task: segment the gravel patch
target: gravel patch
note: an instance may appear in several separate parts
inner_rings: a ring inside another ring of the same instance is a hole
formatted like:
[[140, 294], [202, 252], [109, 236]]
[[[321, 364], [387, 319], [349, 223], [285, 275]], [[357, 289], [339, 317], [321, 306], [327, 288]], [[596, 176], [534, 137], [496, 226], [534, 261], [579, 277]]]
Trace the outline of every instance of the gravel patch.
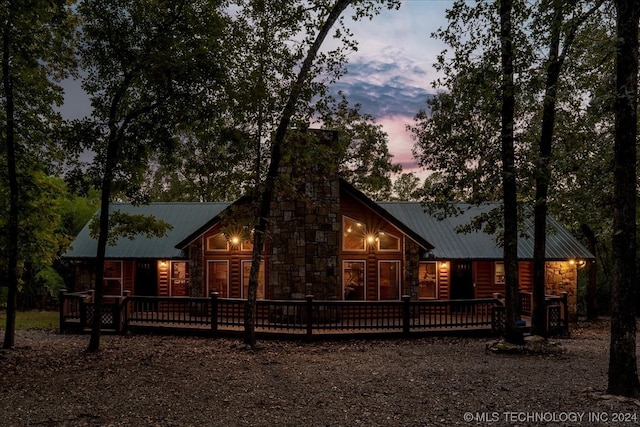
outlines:
[[261, 341], [259, 351], [245, 350], [240, 340], [140, 335], [134, 336], [104, 336], [100, 354], [83, 353], [90, 337], [39, 331], [17, 331], [15, 350], [0, 352], [0, 426], [13, 426], [423, 426], [640, 425], [640, 407], [637, 401], [605, 395], [608, 358], [608, 326], [605, 320], [574, 328], [570, 339], [557, 340], [566, 351], [559, 355], [517, 355], [493, 354], [485, 350], [490, 339], [439, 337], [404, 340], [358, 340], [312, 343], [284, 341]]

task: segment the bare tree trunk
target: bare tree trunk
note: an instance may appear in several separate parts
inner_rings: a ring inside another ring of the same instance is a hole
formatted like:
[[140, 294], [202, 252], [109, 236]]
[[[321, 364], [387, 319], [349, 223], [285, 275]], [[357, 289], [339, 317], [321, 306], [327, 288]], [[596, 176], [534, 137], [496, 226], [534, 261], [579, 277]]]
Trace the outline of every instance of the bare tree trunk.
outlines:
[[[593, 262], [588, 264], [588, 282], [586, 290], [586, 315], [588, 320], [593, 320], [598, 318], [597, 293], [597, 262]], [[588, 225], [582, 223], [581, 228], [583, 233], [587, 239], [589, 251], [597, 258], [597, 239], [594, 233]]]
[[99, 231], [97, 247], [94, 294], [94, 315], [90, 340], [87, 350], [89, 352], [98, 352], [100, 348], [104, 286], [104, 265], [109, 229], [109, 208], [114, 172], [118, 159], [119, 146], [124, 129], [133, 116], [126, 117], [121, 127], [117, 127], [117, 113], [120, 102], [126, 91], [131, 80], [131, 76], [127, 75], [113, 99], [111, 104], [109, 122], [109, 137], [107, 149], [107, 156], [105, 162], [105, 169], [101, 184], [101, 202], [99, 222]]
[[534, 260], [533, 283], [533, 307], [531, 327], [531, 335], [547, 336], [545, 293], [546, 236], [546, 222], [548, 210], [547, 201], [550, 179], [550, 164], [552, 152], [552, 142], [555, 123], [557, 88], [561, 68], [564, 58], [559, 56], [560, 37], [563, 21], [562, 0], [554, 0], [554, 13], [551, 25], [551, 33], [545, 90], [541, 131], [541, 136], [539, 142], [539, 156], [536, 168], [536, 196], [534, 208]]
[[264, 191], [262, 195], [258, 223], [254, 233], [254, 243], [248, 291], [248, 297], [245, 315], [244, 343], [252, 347], [256, 346], [255, 329], [256, 295], [257, 294], [259, 270], [264, 246], [273, 193], [275, 189], [277, 173], [279, 168], [286, 134], [291, 118], [295, 111], [295, 106], [302, 92], [308, 75], [311, 69], [316, 56], [331, 28], [339, 18], [343, 11], [351, 4], [352, 0], [338, 0], [333, 7], [307, 54], [290, 93], [286, 104], [273, 141], [270, 163], [267, 173]]
[[15, 327], [17, 300], [17, 293], [19, 276], [18, 271], [18, 231], [19, 226], [18, 213], [19, 196], [18, 192], [16, 147], [15, 134], [15, 109], [13, 93], [13, 82], [11, 76], [10, 44], [11, 44], [10, 18], [6, 18], [3, 27], [3, 56], [2, 61], [3, 85], [5, 96], [6, 132], [5, 139], [9, 186], [8, 244], [7, 250], [8, 266], [8, 286], [7, 317], [3, 347], [7, 349], [15, 346]]
[[514, 93], [513, 59], [514, 53], [512, 41], [512, 18], [513, 0], [500, 0], [500, 7], [502, 83], [502, 124], [501, 129], [502, 151], [502, 168], [504, 215], [504, 253], [505, 275], [505, 340], [511, 343], [520, 343], [523, 338], [522, 333], [517, 327], [516, 321], [520, 319], [519, 306], [519, 294], [517, 252], [517, 240], [518, 236], [517, 221], [516, 173], [515, 168], [514, 133], [515, 98]]
[[614, 209], [612, 246], [613, 250], [613, 281], [611, 295], [611, 333], [608, 381], [608, 393], [636, 397], [640, 394], [640, 384], [637, 371], [635, 302], [636, 298], [636, 188], [636, 165], [638, 58], [638, 30], [640, 11], [640, 2], [636, 0], [616, 0], [617, 18], [616, 81], [614, 172]]

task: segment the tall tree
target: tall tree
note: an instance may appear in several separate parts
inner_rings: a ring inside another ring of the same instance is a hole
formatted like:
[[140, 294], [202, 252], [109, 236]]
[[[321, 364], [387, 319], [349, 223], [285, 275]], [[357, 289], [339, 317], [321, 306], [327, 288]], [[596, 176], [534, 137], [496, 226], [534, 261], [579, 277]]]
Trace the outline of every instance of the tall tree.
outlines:
[[172, 151], [177, 128], [180, 124], [204, 118], [212, 101], [220, 91], [221, 72], [222, 45], [218, 42], [225, 22], [221, 13], [222, 1], [183, 0], [175, 2], [159, 0], [84, 0], [78, 8], [82, 22], [82, 37], [78, 52], [84, 72], [83, 87], [90, 96], [93, 108], [93, 120], [90, 124], [95, 139], [88, 145], [96, 154], [94, 166], [101, 193], [97, 257], [96, 255], [95, 311], [88, 351], [99, 351], [105, 253], [111, 225], [109, 206], [113, 192], [132, 197], [140, 187], [151, 153], [161, 148], [167, 152]]
[[[344, 57], [341, 50], [335, 51], [333, 56], [338, 58], [333, 60], [324, 53], [319, 53], [325, 39], [336, 22], [341, 21], [341, 14], [352, 4], [356, 6], [355, 17], [361, 18], [366, 16], [370, 17], [379, 11], [379, 3], [386, 3], [381, 0], [372, 1], [368, 0], [336, 0], [335, 2], [319, 1], [313, 6], [320, 13], [313, 18], [306, 28], [311, 32], [306, 35], [308, 49], [301, 64], [295, 81], [290, 88], [285, 106], [282, 112], [271, 146], [271, 155], [259, 209], [258, 222], [254, 230], [254, 242], [248, 290], [248, 298], [245, 313], [245, 326], [244, 343], [255, 348], [255, 324], [256, 298], [260, 265], [265, 242], [272, 197], [275, 190], [278, 171], [285, 146], [285, 140], [292, 118], [302, 102], [309, 102], [314, 94], [318, 91], [322, 92], [322, 87], [314, 86], [309, 80], [314, 68], [319, 66], [317, 57], [320, 57], [320, 64], [326, 64], [328, 60], [334, 71], [339, 70]], [[388, 8], [399, 7], [399, 3], [392, 1], [387, 2]], [[345, 27], [335, 35], [338, 39], [346, 30], [346, 36], [350, 34]]]
[[[534, 168], [535, 184], [534, 217], [534, 257], [533, 280], [533, 310], [531, 324], [531, 333], [546, 336], [547, 330], [545, 292], [547, 217], [548, 213], [548, 198], [551, 175], [550, 167], [556, 119], [556, 107], [563, 64], [573, 43], [579, 28], [586, 19], [600, 7], [603, 1], [598, 1], [592, 8], [583, 14], [576, 10], [571, 10], [576, 4], [567, 4], [562, 0], [552, 0], [541, 3], [541, 11], [543, 16], [551, 15], [544, 21], [549, 21], [549, 55], [544, 67], [546, 72], [542, 110], [542, 120], [540, 134], [538, 141], [539, 154]], [[574, 17], [569, 24], [565, 25], [565, 16], [573, 11]]]
[[357, 104], [351, 107], [345, 97], [340, 94], [342, 97], [338, 103], [333, 97], [329, 97], [320, 110], [320, 118], [324, 128], [339, 131], [340, 145], [347, 148], [340, 150], [344, 153], [339, 162], [339, 173], [348, 181], [368, 196], [376, 200], [386, 200], [391, 197], [392, 187], [392, 174], [399, 174], [402, 170], [402, 165], [391, 162], [393, 158], [388, 149], [389, 136], [371, 114], [361, 113], [361, 105]]
[[516, 323], [519, 318], [519, 295], [517, 251], [518, 247], [518, 214], [514, 141], [515, 107], [514, 80], [513, 69], [514, 53], [511, 15], [512, 15], [513, 4], [512, 0], [500, 0], [500, 7], [501, 71], [501, 94], [502, 108], [501, 112], [502, 174], [504, 215], [503, 219], [504, 233], [505, 300], [505, 339], [512, 343], [519, 343], [522, 339], [522, 333], [518, 329]]
[[617, 42], [616, 63], [615, 132], [614, 165], [614, 203], [613, 230], [613, 282], [611, 296], [611, 333], [608, 384], [608, 391], [613, 394], [636, 397], [640, 394], [640, 382], [638, 378], [636, 350], [636, 320], [635, 313], [637, 265], [636, 240], [637, 157], [638, 59], [638, 30], [640, 15], [640, 0], [616, 0], [617, 17], [616, 22]]
[[69, 42], [72, 36], [72, 15], [68, 2], [63, 0], [49, 1], [32, 0], [27, 2], [8, 0], [1, 3], [0, 12], [0, 30], [2, 34], [2, 56], [0, 100], [2, 107], [0, 114], [5, 124], [1, 133], [4, 140], [2, 156], [3, 175], [7, 180], [8, 198], [6, 232], [7, 239], [2, 251], [6, 256], [7, 285], [8, 289], [7, 320], [3, 348], [11, 348], [15, 342], [15, 315], [17, 290], [21, 277], [24, 258], [20, 248], [25, 242], [21, 240], [21, 226], [25, 225], [23, 216], [25, 207], [33, 196], [37, 197], [37, 193], [24, 191], [35, 185], [34, 173], [45, 168], [46, 154], [52, 153], [53, 130], [60, 119], [54, 108], [62, 103], [62, 90], [55, 82], [63, 77], [70, 62]]
[[[518, 54], [514, 62], [515, 94], [516, 98], [514, 138], [518, 199], [526, 205], [542, 208], [542, 199], [549, 210], [578, 233], [582, 224], [590, 225], [600, 237], [606, 234], [609, 197], [598, 197], [610, 192], [608, 129], [611, 121], [606, 92], [607, 81], [601, 77], [606, 72], [612, 52], [609, 12], [601, 1], [575, 1], [569, 2], [539, 1], [527, 5], [515, 0], [512, 17], [513, 43]], [[498, 12], [490, 1], [471, 5], [466, 2], [455, 2], [448, 14], [450, 25], [434, 34], [453, 48], [439, 57], [438, 66], [444, 76], [433, 84], [443, 90], [427, 102], [429, 109], [419, 112], [411, 129], [416, 139], [414, 154], [420, 165], [435, 172], [426, 180], [425, 195], [429, 207], [442, 208], [457, 200], [473, 203], [497, 201], [502, 185], [498, 169], [493, 166], [500, 161], [500, 106], [498, 102], [499, 54], [496, 50], [500, 45], [495, 24]], [[550, 153], [549, 140], [554, 145], [554, 169], [544, 165], [548, 156], [539, 152], [544, 133], [545, 152]], [[502, 224], [493, 217], [491, 222], [478, 221], [466, 229], [484, 226], [487, 232]], [[538, 46], [550, 45], [558, 43], [557, 53], [541, 55]], [[536, 180], [547, 183], [548, 191], [532, 194]], [[554, 19], [554, 5], [562, 6], [564, 19]], [[543, 225], [536, 228], [540, 234], [546, 231]], [[592, 140], [606, 142], [593, 147]], [[538, 244], [538, 253], [544, 254], [543, 246]], [[587, 172], [587, 165], [599, 173]], [[539, 208], [538, 218], [546, 218]], [[522, 210], [521, 217], [530, 212]]]

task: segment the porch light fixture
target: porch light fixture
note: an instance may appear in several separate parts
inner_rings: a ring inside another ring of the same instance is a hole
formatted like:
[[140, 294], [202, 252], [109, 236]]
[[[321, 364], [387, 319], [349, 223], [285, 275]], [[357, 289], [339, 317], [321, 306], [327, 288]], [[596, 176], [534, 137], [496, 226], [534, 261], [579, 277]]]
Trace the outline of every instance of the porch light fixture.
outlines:
[[446, 269], [447, 267], [447, 263], [446, 261], [442, 261], [440, 264], [440, 268], [442, 269]]
[[161, 268], [166, 268], [167, 264], [168, 263], [164, 260], [163, 259], [160, 263]]
[[374, 234], [370, 234], [366, 236], [367, 243], [368, 243], [372, 245], [376, 242], [377, 239], [375, 235]]
[[241, 240], [239, 236], [233, 235], [235, 236], [231, 236], [230, 241], [230, 243], [234, 246], [236, 246], [240, 244]]

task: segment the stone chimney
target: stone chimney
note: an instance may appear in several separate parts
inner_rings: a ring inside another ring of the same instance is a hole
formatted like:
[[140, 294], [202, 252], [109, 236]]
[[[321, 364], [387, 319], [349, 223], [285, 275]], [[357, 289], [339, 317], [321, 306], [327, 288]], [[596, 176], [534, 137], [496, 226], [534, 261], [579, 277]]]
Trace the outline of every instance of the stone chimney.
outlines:
[[316, 300], [340, 298], [338, 265], [340, 242], [340, 186], [337, 172], [340, 150], [337, 131], [309, 130], [291, 135], [288, 145], [289, 149], [285, 155], [279, 171], [278, 186], [273, 198], [270, 219], [270, 244], [269, 281], [273, 299], [298, 299], [311, 294]]

